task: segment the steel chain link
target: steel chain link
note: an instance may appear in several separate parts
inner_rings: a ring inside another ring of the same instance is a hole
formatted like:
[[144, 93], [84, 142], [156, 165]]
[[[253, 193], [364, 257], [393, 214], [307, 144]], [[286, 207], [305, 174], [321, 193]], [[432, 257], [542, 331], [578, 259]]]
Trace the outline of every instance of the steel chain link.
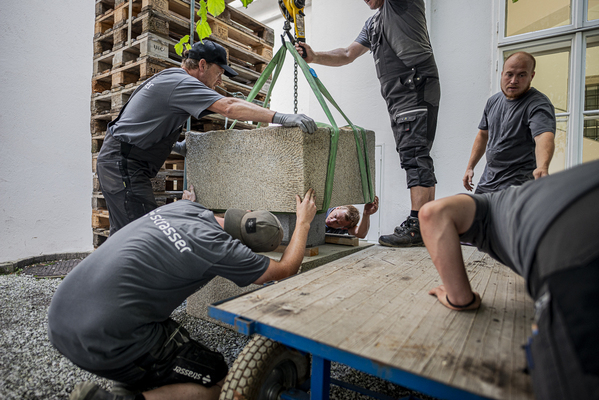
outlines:
[[[298, 65], [297, 60], [294, 59], [294, 114], [298, 114]], [[294, 38], [297, 43], [297, 35], [294, 35]]]

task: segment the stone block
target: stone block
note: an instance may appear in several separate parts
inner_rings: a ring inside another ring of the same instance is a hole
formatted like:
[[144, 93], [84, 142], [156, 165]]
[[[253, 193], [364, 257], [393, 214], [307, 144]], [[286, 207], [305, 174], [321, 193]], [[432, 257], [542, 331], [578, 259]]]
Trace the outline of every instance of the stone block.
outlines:
[[[304, 133], [298, 128], [271, 127], [252, 130], [233, 130], [187, 133], [187, 182], [194, 185], [198, 202], [211, 209], [224, 210], [229, 208], [262, 209], [280, 213], [295, 213], [296, 207], [295, 195], [304, 195], [309, 188], [315, 188], [317, 208], [322, 209], [330, 147], [330, 129], [321, 127], [313, 134]], [[339, 138], [331, 203], [330, 207], [348, 204], [364, 204], [354, 132], [349, 128], [341, 128]], [[374, 131], [367, 131], [367, 146], [371, 176], [374, 183], [375, 135]]]
[[[325, 244], [326, 235], [325, 234], [326, 226], [325, 222], [326, 218], [326, 213], [317, 213], [311, 223], [307, 238], [306, 247], [313, 247]], [[284, 236], [282, 242], [283, 245], [288, 244], [295, 229], [296, 223], [296, 214], [276, 214], [284, 230]]]

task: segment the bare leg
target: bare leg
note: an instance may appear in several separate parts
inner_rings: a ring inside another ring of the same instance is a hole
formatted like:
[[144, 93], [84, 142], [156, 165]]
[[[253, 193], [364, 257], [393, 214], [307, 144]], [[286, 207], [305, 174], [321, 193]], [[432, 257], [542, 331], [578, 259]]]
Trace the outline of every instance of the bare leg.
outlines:
[[[432, 289], [429, 294], [437, 296], [438, 300], [448, 308], [457, 309], [447, 304], [446, 295], [454, 305], [461, 305], [468, 304], [472, 299], [473, 294], [464, 265], [459, 238], [459, 234], [466, 232], [473, 223], [476, 210], [476, 205], [473, 199], [466, 195], [458, 195], [428, 203], [420, 211], [419, 217], [422, 237], [433, 262], [438, 271], [444, 285]], [[466, 309], [474, 309], [480, 307], [480, 296], [475, 293], [476, 302]]]
[[186, 400], [218, 400], [224, 380], [214, 386], [209, 388], [193, 383], [184, 383], [167, 385], [142, 393], [147, 400], [177, 399]]
[[429, 187], [415, 186], [410, 188], [411, 204], [411, 209], [415, 211], [419, 211], [422, 206], [428, 202], [433, 201], [435, 197], [435, 186]]

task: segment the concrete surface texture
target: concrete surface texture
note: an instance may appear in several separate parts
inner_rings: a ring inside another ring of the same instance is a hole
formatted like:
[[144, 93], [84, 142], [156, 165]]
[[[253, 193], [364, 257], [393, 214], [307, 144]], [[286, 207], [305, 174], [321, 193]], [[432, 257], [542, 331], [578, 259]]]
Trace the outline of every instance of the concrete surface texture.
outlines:
[[[296, 207], [295, 194], [302, 195], [310, 188], [314, 188], [317, 196], [317, 206], [322, 209], [330, 147], [330, 129], [321, 127], [313, 134], [304, 133], [298, 128], [288, 128], [274, 126], [250, 131], [242, 130], [214, 131], [205, 133], [187, 132], [187, 171], [188, 183], [194, 186], [198, 202], [211, 209], [223, 210], [228, 208], [261, 209], [283, 213], [295, 213]], [[344, 128], [340, 130], [336, 160], [331, 206], [364, 203], [355, 138], [352, 129]], [[373, 178], [375, 173], [374, 163], [375, 133], [367, 130], [367, 143], [370, 171]]]
[[[318, 246], [325, 243], [326, 233], [326, 212], [316, 214], [310, 225], [310, 229], [307, 238], [306, 247]], [[281, 244], [288, 244], [296, 227], [296, 214], [276, 214], [284, 230], [284, 236]]]

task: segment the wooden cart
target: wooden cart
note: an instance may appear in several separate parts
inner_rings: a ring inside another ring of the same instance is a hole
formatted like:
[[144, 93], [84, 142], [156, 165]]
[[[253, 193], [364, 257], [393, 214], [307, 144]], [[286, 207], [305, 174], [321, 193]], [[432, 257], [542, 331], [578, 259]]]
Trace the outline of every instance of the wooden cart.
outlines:
[[[476, 311], [456, 312], [446, 308], [426, 292], [442, 283], [425, 248], [398, 249], [374, 247], [241, 296], [210, 305], [208, 315], [234, 326], [237, 331], [248, 335], [257, 334], [240, 355], [228, 375], [221, 398], [234, 398], [235, 392], [249, 399], [307, 398], [328, 399], [330, 383], [348, 386], [330, 378], [330, 361], [336, 361], [411, 389], [442, 399], [533, 399], [530, 377], [525, 373], [526, 361], [522, 346], [527, 342], [533, 317], [533, 302], [526, 293], [524, 280], [506, 267], [471, 247], [462, 247], [468, 273], [474, 290], [482, 295], [482, 307]], [[305, 379], [303, 390], [298, 389]]]

